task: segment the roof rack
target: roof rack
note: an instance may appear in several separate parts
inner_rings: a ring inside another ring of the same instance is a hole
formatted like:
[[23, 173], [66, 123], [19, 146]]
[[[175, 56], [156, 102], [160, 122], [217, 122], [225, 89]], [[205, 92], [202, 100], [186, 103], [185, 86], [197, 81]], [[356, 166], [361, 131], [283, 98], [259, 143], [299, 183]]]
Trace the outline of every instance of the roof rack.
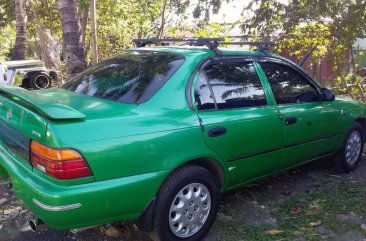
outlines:
[[262, 42], [255, 41], [239, 42], [225, 42], [225, 38], [166, 38], [164, 39], [152, 38], [150, 39], [135, 39], [133, 40], [137, 47], [144, 47], [149, 44], [157, 43], [172, 42], [183, 42], [191, 46], [207, 46], [209, 49], [214, 51], [216, 55], [221, 55], [221, 51], [218, 48], [219, 45], [243, 45], [256, 46], [258, 51], [265, 52], [263, 53], [268, 53], [269, 48], [275, 44], [275, 42], [268, 41]]
[[135, 39], [133, 40], [137, 47], [145, 47], [147, 44], [151, 44], [161, 42], [161, 43], [168, 42], [184, 42], [189, 45], [192, 46], [206, 46], [211, 50], [213, 50], [217, 55], [221, 54], [221, 53], [218, 49], [218, 47], [219, 43], [225, 41], [225, 39], [223, 38], [167, 38], [163, 39], [153, 38], [151, 39]]

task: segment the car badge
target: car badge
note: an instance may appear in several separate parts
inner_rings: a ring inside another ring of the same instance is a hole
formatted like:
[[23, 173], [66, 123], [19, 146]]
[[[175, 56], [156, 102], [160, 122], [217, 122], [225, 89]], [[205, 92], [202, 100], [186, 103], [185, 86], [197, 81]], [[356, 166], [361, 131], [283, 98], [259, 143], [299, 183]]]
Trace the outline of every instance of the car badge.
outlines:
[[13, 116], [13, 114], [11, 110], [8, 110], [6, 116], [8, 120], [11, 120]]
[[41, 138], [41, 134], [38, 132], [34, 130], [32, 130], [32, 134], [37, 137], [40, 138]]

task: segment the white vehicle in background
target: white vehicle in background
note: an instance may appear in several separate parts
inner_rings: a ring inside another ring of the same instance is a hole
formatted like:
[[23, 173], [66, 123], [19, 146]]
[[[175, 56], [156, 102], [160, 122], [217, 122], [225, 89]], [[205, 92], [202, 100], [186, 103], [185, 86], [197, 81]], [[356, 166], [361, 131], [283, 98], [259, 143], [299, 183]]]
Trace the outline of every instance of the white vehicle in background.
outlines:
[[57, 80], [57, 74], [55, 71], [47, 69], [42, 61], [38, 60], [23, 60], [21, 61], [14, 61], [0, 62], [0, 85], [10, 85], [19, 86], [28, 89], [43, 89], [52, 87], [52, 82]]

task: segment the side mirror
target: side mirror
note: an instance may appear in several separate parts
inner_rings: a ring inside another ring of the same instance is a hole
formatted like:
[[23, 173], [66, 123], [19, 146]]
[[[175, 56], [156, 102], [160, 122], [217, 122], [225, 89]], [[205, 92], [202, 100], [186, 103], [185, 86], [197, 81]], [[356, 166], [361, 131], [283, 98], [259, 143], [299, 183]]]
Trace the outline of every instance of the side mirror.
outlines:
[[322, 100], [325, 101], [334, 101], [335, 99], [335, 95], [334, 91], [326, 88], [322, 88], [321, 90]]

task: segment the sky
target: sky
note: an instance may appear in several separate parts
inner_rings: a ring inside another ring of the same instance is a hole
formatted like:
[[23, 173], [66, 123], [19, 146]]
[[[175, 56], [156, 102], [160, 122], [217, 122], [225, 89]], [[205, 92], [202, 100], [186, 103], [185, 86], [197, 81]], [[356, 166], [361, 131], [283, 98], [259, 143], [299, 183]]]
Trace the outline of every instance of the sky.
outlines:
[[[241, 16], [242, 11], [245, 6], [251, 1], [248, 0], [231, 0], [229, 4], [225, 1], [223, 1], [222, 6], [219, 13], [211, 15], [211, 19], [213, 22], [217, 22], [222, 23], [222, 22], [231, 23], [237, 21]], [[278, 0], [281, 2], [287, 5], [288, 1], [289, 0]]]
[[237, 21], [241, 16], [241, 14], [245, 6], [247, 5], [248, 1], [242, 0], [234, 0], [229, 3], [225, 1], [223, 1], [223, 3], [219, 13], [211, 15], [211, 20], [214, 22], [222, 22], [231, 23]]

